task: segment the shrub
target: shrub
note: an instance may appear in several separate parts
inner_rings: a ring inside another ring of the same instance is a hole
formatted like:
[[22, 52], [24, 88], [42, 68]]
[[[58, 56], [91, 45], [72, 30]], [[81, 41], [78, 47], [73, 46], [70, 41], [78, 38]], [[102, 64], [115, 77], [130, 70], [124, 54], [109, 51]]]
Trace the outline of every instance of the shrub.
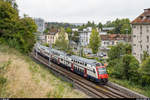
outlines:
[[0, 84], [3, 85], [6, 83], [7, 79], [1, 76], [0, 77]]

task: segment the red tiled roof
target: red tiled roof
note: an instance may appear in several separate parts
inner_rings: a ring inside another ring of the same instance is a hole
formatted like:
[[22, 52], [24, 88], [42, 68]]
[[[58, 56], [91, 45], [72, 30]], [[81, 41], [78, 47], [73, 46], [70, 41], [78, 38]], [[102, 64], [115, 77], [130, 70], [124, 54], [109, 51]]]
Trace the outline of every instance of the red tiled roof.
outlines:
[[128, 38], [130, 40], [131, 39], [131, 35], [128, 35], [128, 36], [125, 34], [109, 34], [107, 35], [100, 35], [102, 41], [103, 40], [125, 40], [125, 38]]
[[134, 20], [130, 23], [133, 24], [150, 24], [150, 8], [148, 9], [144, 9], [144, 12]]

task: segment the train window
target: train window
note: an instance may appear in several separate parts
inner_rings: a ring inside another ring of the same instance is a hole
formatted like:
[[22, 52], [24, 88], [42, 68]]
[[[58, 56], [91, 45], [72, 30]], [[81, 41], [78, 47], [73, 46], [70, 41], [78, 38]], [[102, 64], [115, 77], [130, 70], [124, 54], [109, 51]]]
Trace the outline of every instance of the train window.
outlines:
[[87, 66], [86, 62], [85, 65], [86, 66]]
[[95, 69], [93, 69], [94, 74], [95, 73]]

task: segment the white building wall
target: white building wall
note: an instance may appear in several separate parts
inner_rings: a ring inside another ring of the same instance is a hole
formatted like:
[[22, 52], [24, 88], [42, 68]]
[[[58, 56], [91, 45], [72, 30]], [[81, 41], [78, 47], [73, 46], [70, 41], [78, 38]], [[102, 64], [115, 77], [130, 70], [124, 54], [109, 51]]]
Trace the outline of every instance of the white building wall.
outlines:
[[[132, 49], [133, 47], [132, 54], [141, 62], [142, 57], [143, 53], [143, 51], [148, 51], [149, 55], [150, 53], [150, 25], [132, 25]], [[147, 37], [148, 35], [149, 39], [148, 41]]]

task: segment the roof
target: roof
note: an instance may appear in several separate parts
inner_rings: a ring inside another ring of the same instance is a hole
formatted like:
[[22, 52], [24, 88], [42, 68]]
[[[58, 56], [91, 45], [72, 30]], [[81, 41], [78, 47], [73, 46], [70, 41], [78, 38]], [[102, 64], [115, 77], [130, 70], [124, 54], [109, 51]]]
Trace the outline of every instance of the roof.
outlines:
[[59, 30], [55, 28], [51, 28], [48, 33], [50, 35], [54, 35], [59, 32]]
[[109, 34], [107, 35], [100, 35], [102, 41], [103, 40], [125, 40], [125, 38], [131, 39], [131, 35], [121, 34]]
[[102, 30], [105, 31], [109, 31], [114, 29], [116, 27], [103, 27]]
[[85, 62], [85, 63], [94, 65], [94, 64], [98, 62], [96, 60], [83, 58], [78, 56], [72, 55], [71, 58], [79, 61]]
[[144, 12], [130, 23], [133, 24], [150, 24], [150, 8], [146, 9], [144, 9]]

